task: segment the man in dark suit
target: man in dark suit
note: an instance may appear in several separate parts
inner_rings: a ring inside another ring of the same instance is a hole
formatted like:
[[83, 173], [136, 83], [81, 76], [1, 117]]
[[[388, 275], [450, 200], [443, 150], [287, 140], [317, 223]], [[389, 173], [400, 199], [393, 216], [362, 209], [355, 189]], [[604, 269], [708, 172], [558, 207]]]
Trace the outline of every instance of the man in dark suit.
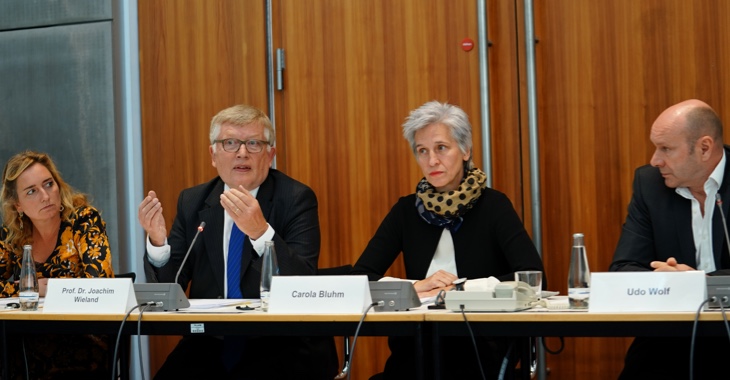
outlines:
[[[190, 283], [189, 298], [258, 298], [262, 255], [265, 241], [274, 241], [280, 275], [315, 275], [317, 270], [320, 242], [317, 199], [311, 188], [270, 167], [276, 152], [274, 130], [268, 117], [261, 111], [250, 106], [238, 105], [220, 111], [211, 121], [209, 152], [219, 176], [208, 182], [182, 191], [179, 197], [176, 216], [168, 238], [162, 206], [152, 190], [139, 206], [138, 219], [148, 235], [145, 269], [148, 281], [174, 282], [179, 268], [201, 222], [207, 223], [205, 229], [199, 236], [179, 274], [178, 281], [185, 290]], [[331, 379], [337, 372], [338, 361], [332, 338], [250, 337], [245, 338], [196, 337], [186, 336], [181, 340], [157, 374], [156, 378], [234, 378], [239, 379], [282, 378]]]
[[[633, 185], [633, 195], [628, 208], [628, 214], [609, 271], [676, 271], [703, 270], [710, 275], [730, 274], [730, 258], [720, 208], [728, 214], [728, 203], [716, 202], [716, 193], [723, 199], [730, 200], [730, 166], [727, 161], [729, 150], [723, 144], [723, 127], [715, 111], [704, 102], [692, 99], [671, 106], [658, 117], [652, 126], [650, 138], [656, 149], [649, 164], [636, 169]], [[689, 377], [690, 338], [671, 338], [637, 337], [628, 350], [620, 379], [685, 379]], [[721, 375], [727, 376], [722, 364], [730, 354], [730, 348], [727, 337], [697, 339], [695, 353], [695, 378], [714, 378]]]

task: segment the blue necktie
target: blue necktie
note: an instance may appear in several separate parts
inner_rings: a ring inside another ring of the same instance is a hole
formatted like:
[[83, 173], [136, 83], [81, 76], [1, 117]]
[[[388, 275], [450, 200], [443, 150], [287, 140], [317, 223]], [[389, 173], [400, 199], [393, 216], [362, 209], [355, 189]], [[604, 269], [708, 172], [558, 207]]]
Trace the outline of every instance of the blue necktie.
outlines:
[[[233, 222], [229, 243], [227, 265], [227, 280], [228, 294], [227, 298], [232, 299], [243, 299], [240, 287], [241, 277], [241, 266], [243, 243], [245, 235]], [[235, 336], [224, 336], [222, 358], [225, 368], [229, 372], [234, 368], [241, 358], [245, 341], [245, 337]]]
[[227, 265], [227, 273], [228, 299], [239, 299], [243, 298], [240, 287], [241, 277], [241, 266], [243, 243], [245, 235], [233, 222], [229, 243]]

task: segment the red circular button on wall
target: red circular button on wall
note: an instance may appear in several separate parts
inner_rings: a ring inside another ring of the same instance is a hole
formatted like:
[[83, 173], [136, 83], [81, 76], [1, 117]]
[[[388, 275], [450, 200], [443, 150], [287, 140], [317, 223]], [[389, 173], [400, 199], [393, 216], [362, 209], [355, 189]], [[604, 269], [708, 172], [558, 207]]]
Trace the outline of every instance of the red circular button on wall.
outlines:
[[466, 38], [462, 40], [461, 45], [463, 50], [467, 52], [471, 51], [472, 50], [474, 46], [474, 42], [473, 40], [469, 38]]

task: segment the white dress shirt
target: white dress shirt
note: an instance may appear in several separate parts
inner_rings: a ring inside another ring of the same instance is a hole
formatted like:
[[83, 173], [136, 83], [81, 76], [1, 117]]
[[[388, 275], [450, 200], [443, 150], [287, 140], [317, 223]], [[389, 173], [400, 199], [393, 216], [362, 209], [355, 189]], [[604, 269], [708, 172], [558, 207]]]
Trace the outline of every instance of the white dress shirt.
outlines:
[[675, 189], [676, 193], [691, 201], [692, 229], [696, 251], [697, 269], [702, 270], [708, 273], [716, 270], [713, 253], [712, 224], [712, 220], [716, 203], [716, 194], [723, 180], [726, 158], [723, 150], [723, 155], [720, 161], [704, 184], [704, 189], [706, 196], [704, 203], [704, 216], [701, 210], [699, 202], [690, 191], [687, 187], [679, 187]]

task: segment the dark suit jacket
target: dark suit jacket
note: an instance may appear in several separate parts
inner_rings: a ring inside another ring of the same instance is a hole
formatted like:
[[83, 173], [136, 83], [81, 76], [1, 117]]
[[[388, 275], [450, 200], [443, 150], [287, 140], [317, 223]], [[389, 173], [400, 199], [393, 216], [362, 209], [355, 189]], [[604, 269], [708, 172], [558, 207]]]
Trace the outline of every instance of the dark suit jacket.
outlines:
[[[157, 374], [158, 379], [194, 377], [271, 378], [331, 379], [337, 372], [338, 360], [333, 337], [257, 337], [233, 338], [240, 351], [240, 363], [228, 374], [220, 373], [223, 361], [220, 354], [222, 341], [204, 337], [186, 336], [181, 340]], [[176, 274], [201, 222], [207, 222], [204, 231], [200, 233], [178, 278], [178, 282], [185, 290], [190, 283], [189, 298], [224, 298], [224, 269], [223, 248], [224, 210], [220, 204], [220, 196], [224, 189], [224, 182], [217, 176], [211, 181], [182, 191], [179, 197], [176, 216], [168, 240], [171, 251], [170, 261], [160, 268], [156, 268], [145, 259], [145, 272], [149, 282], [174, 282]], [[275, 231], [274, 242], [281, 275], [316, 275], [320, 246], [320, 235], [317, 198], [311, 188], [271, 168], [269, 174], [258, 190], [257, 198], [265, 218]], [[261, 260], [247, 237], [242, 248], [241, 291], [244, 298], [259, 298]]]
[[[651, 261], [665, 261], [670, 257], [675, 257], [679, 263], [697, 268], [695, 245], [692, 230], [691, 201], [677, 194], [674, 189], [666, 186], [658, 168], [646, 165], [636, 169], [633, 184], [633, 194], [628, 209], [628, 213], [609, 271], [648, 271], [653, 270], [650, 266]], [[711, 274], [730, 274], [730, 260], [721, 213], [715, 208], [712, 222], [713, 254], [717, 271]], [[725, 146], [726, 164], [724, 170], [723, 182], [718, 191], [724, 201], [721, 207], [727, 217], [730, 203], [730, 147]]]
[[[502, 281], [514, 281], [514, 271], [525, 270], [543, 270], [543, 264], [536, 249], [508, 198], [501, 192], [487, 188], [471, 210], [465, 214], [462, 225], [456, 232], [452, 232], [457, 270], [460, 277], [479, 278], [493, 276]], [[399, 199], [385, 218], [355, 265], [354, 273], [369, 275], [371, 280], [377, 280], [381, 278], [402, 251], [407, 278], [417, 280], [424, 279], [444, 228], [429, 224], [421, 218], [415, 206], [415, 193]]]
[[[208, 182], [182, 191], [179, 197], [176, 216], [168, 240], [171, 250], [171, 257], [167, 264], [158, 269], [145, 260], [145, 271], [149, 282], [174, 282], [176, 274], [201, 222], [205, 221], [206, 225], [192, 249], [177, 281], [185, 290], [190, 282], [189, 298], [224, 298], [224, 282], [223, 236], [224, 210], [219, 202], [224, 188], [223, 180], [217, 177]], [[303, 275], [316, 274], [320, 245], [320, 235], [317, 198], [310, 188], [274, 169], [270, 169], [269, 175], [259, 188], [257, 199], [267, 221], [276, 232], [274, 240], [281, 275]], [[244, 298], [259, 298], [259, 293], [261, 262], [250, 241], [247, 237], [243, 246], [241, 270], [242, 276], [241, 291]]]

